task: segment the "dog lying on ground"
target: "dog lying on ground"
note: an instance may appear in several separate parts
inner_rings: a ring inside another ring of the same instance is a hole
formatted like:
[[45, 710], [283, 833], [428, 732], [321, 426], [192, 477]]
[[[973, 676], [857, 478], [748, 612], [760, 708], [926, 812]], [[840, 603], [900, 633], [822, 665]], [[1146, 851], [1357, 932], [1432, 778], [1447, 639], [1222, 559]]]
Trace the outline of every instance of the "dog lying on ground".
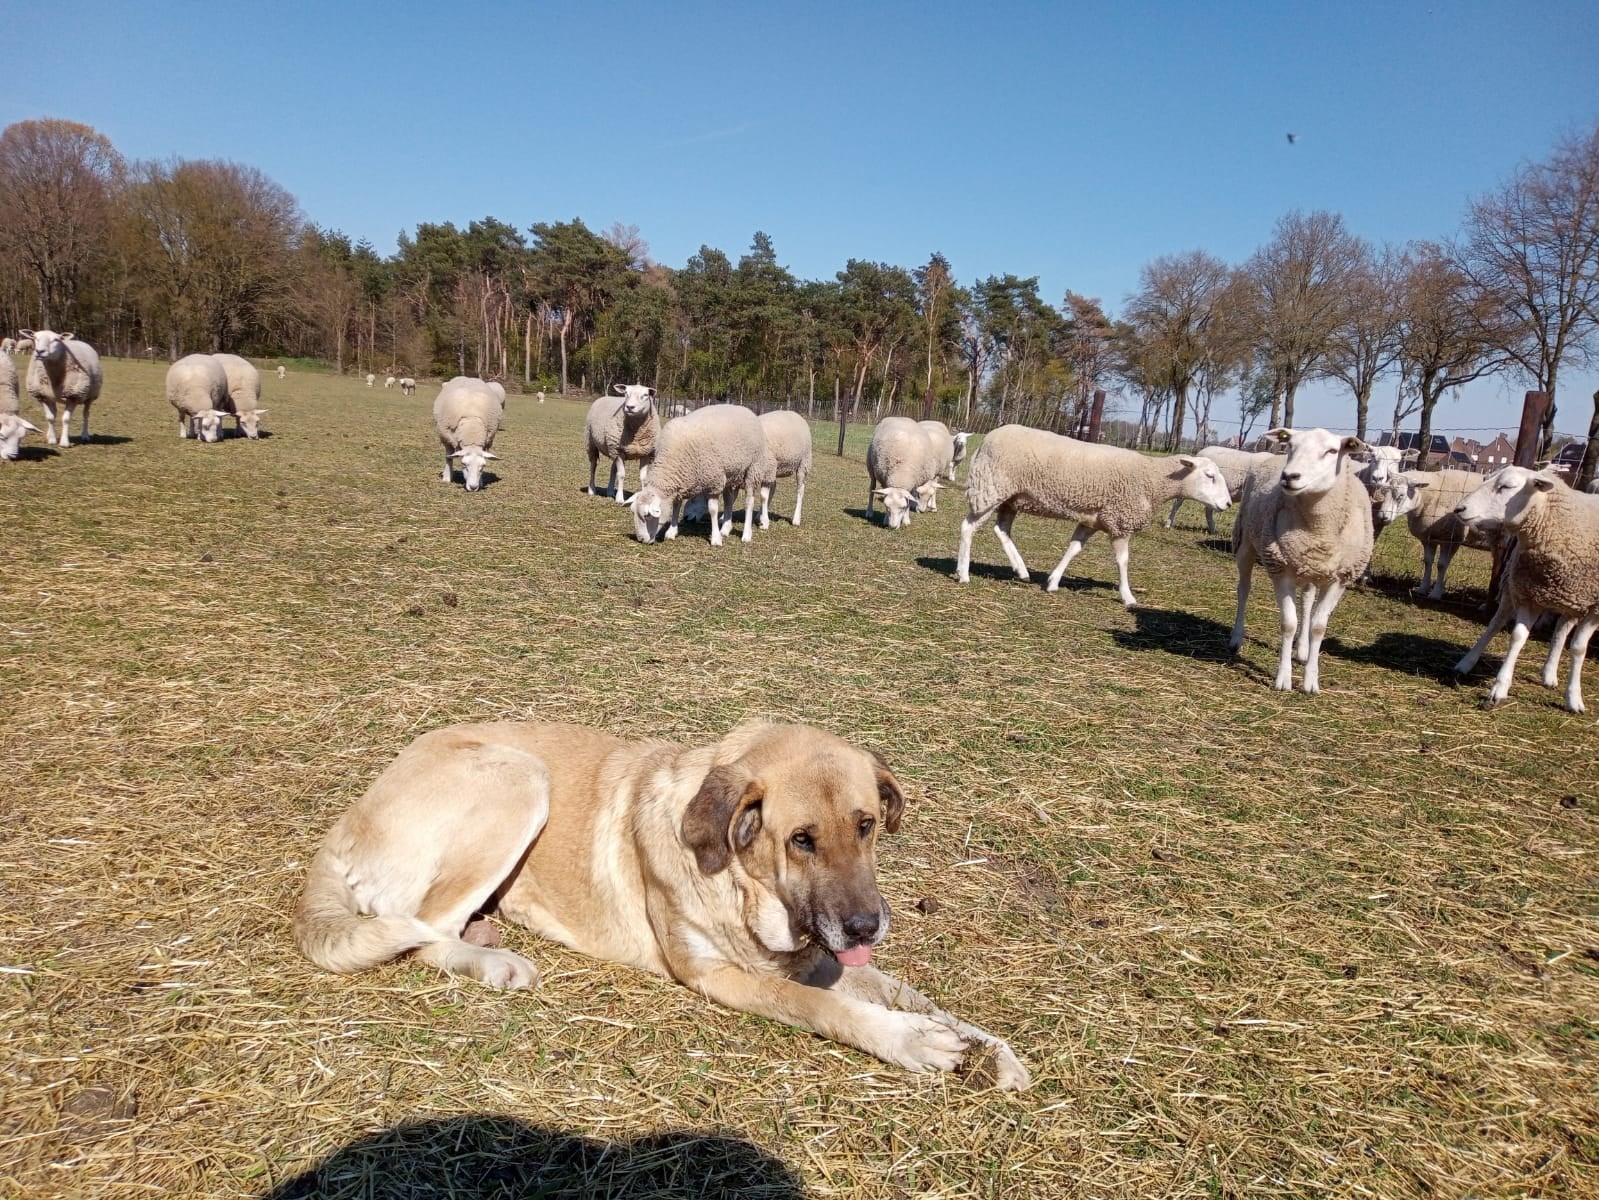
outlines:
[[629, 742], [580, 725], [462, 724], [424, 734], [407, 747], [330, 831], [314, 860], [294, 918], [294, 938], [308, 959], [331, 972], [356, 972], [409, 952], [439, 968], [503, 989], [537, 984], [534, 964], [492, 944], [479, 915], [491, 911], [592, 957], [633, 965], [678, 980], [721, 1005], [796, 1025], [911, 1070], [964, 1070], [993, 1087], [1024, 1089], [1030, 1075], [1003, 1041], [940, 1010], [917, 991], [870, 966], [872, 951], [888, 930], [889, 914], [874, 877], [878, 833], [897, 830], [905, 803], [899, 785], [881, 760], [813, 727], [760, 723], [742, 724], [720, 743], [692, 748], [661, 741]]

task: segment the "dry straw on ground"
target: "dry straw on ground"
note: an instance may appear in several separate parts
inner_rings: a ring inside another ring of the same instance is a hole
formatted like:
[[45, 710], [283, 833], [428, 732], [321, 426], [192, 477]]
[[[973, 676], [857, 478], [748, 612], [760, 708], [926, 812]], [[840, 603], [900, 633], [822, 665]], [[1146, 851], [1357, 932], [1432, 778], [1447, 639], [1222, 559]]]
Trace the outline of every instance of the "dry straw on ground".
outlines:
[[[1414, 603], [1415, 549], [1401, 527], [1384, 535], [1377, 585], [1352, 594], [1337, 613], [1318, 698], [1271, 693], [1274, 616], [1258, 595], [1241, 661], [1224, 652], [1234, 587], [1229, 557], [1198, 530], [1199, 512], [1134, 539], [1135, 612], [1116, 603], [1107, 548], [1090, 546], [1059, 595], [1010, 580], [991, 532], [980, 533], [971, 585], [951, 581], [959, 494], [900, 534], [865, 525], [861, 457], [819, 456], [805, 521], [712, 551], [701, 535], [643, 548], [616, 505], [582, 496], [581, 404], [512, 397], [493, 484], [477, 496], [440, 484], [425, 387], [412, 399], [305, 372], [266, 381], [272, 438], [204, 446], [178, 439], [153, 365], [111, 362], [91, 444], [0, 465], [3, 522], [0, 858], [0, 1195], [1000, 1197], [1596, 1195], [1599, 1175], [1599, 733], [1524, 674], [1508, 707], [1482, 712], [1483, 677], [1452, 687], [1447, 668], [1475, 635], [1487, 567], [1463, 552], [1445, 605]], [[545, 973], [541, 991], [503, 996], [402, 963], [347, 980], [315, 972], [290, 947], [286, 918], [320, 834], [412, 735], [454, 719], [555, 718], [700, 741], [758, 713], [814, 722], [884, 752], [911, 790], [906, 830], [883, 845], [883, 884], [896, 916], [880, 959], [955, 1011], [1006, 1036], [1036, 1073], [1032, 1092], [1007, 1097], [889, 1069], [843, 1046], [706, 1005], [682, 988], [506, 931]], [[1069, 530], [1023, 518], [1020, 547], [1047, 571]]]

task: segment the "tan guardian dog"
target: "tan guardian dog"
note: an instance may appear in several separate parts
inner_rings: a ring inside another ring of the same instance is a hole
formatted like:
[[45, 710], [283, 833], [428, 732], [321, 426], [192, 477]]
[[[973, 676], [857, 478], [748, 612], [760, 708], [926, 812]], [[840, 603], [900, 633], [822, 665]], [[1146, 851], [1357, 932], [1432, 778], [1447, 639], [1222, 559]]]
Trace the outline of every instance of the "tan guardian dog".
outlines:
[[538, 983], [536, 967], [518, 954], [465, 940], [478, 931], [474, 916], [489, 910], [592, 957], [630, 964], [676, 979], [723, 1005], [802, 1027], [914, 1071], [966, 1069], [998, 1088], [1024, 1089], [1030, 1075], [1003, 1041], [940, 1010], [917, 991], [870, 966], [872, 949], [886, 934], [890, 916], [874, 878], [878, 832], [897, 830], [905, 801], [884, 763], [822, 730], [751, 722], [714, 745], [691, 748], [661, 741], [629, 742], [580, 726], [500, 723], [455, 725], [420, 736], [333, 827], [314, 860], [293, 922], [296, 942], [310, 960], [331, 972], [358, 972], [410, 951], [447, 972], [466, 974], [494, 987], [519, 988]]

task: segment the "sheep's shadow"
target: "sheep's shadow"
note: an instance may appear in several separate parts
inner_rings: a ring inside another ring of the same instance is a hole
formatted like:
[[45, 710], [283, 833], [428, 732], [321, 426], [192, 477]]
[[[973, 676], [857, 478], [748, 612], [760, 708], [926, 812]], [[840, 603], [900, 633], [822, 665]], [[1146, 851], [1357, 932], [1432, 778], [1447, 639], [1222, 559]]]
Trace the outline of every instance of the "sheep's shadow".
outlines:
[[[1013, 570], [1007, 565], [984, 562], [972, 562], [969, 567], [970, 577], [1010, 581], [1022, 586], [1043, 590], [1047, 587], [1048, 573], [1031, 571], [1028, 581], [1017, 580]], [[1117, 583], [1083, 576], [1066, 575], [1059, 583], [1058, 590], [1069, 593], [1099, 591], [1117, 591]], [[954, 578], [956, 563], [955, 558], [923, 555], [915, 560], [919, 567]]]
[[55, 446], [43, 444], [36, 444], [32, 445], [24, 443], [19, 446], [17, 456], [13, 461], [38, 463], [47, 461], [60, 457], [61, 451]]
[[1400, 632], [1389, 631], [1380, 634], [1369, 644], [1361, 645], [1351, 644], [1333, 636], [1326, 637], [1321, 648], [1324, 654], [1341, 660], [1386, 668], [1401, 673], [1421, 676], [1448, 686], [1458, 686], [1463, 680], [1452, 668], [1469, 647], [1456, 641]]
[[601, 1140], [537, 1126], [507, 1115], [475, 1114], [400, 1124], [363, 1137], [331, 1153], [313, 1167], [273, 1187], [262, 1200], [306, 1200], [327, 1195], [379, 1196], [391, 1200], [420, 1200], [440, 1196], [481, 1198], [522, 1195], [575, 1200], [603, 1195], [618, 1200], [761, 1197], [771, 1200], [803, 1200], [802, 1180], [780, 1160], [740, 1138], [724, 1134], [686, 1130], [657, 1133], [628, 1140]]
[[256, 438], [252, 439], [242, 430], [235, 428], [226, 432], [226, 436], [231, 440], [270, 440], [274, 435], [271, 431], [263, 429], [258, 430]]
[[1235, 555], [1235, 549], [1231, 538], [1218, 535], [1208, 535], [1197, 544], [1201, 548], [1226, 554], [1230, 558]]
[[847, 516], [864, 522], [871, 525], [883, 525], [883, 519], [880, 514], [883, 510], [874, 510], [869, 516], [865, 507], [845, 507], [842, 511]]
[[[479, 491], [485, 491], [501, 481], [501, 477], [489, 470], [482, 472]], [[464, 477], [459, 470], [452, 470], [449, 485], [454, 488], [461, 488], [464, 492]]]
[[72, 438], [68, 449], [86, 446], [118, 446], [127, 444], [133, 441], [132, 437], [121, 435], [95, 433], [84, 437], [78, 436]]
[[1211, 663], [1233, 663], [1237, 658], [1228, 646], [1231, 628], [1215, 620], [1179, 610], [1152, 608], [1140, 605], [1128, 610], [1134, 621], [1135, 628], [1111, 631], [1113, 640], [1124, 649], [1143, 651], [1158, 651]]

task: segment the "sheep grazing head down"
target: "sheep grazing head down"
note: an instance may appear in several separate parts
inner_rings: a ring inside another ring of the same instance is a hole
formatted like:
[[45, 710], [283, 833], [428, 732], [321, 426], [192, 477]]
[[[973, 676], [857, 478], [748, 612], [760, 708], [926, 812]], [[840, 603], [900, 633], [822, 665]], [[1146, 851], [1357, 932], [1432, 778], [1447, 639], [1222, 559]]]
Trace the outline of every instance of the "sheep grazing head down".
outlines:
[[626, 502], [633, 513], [635, 538], [639, 541], [646, 544], [655, 542], [666, 524], [666, 505], [662, 496], [653, 486], [645, 485]]
[[223, 421], [229, 414], [222, 410], [212, 408], [198, 413], [193, 417], [193, 426], [196, 437], [202, 442], [215, 443], [221, 440]]
[[465, 491], [474, 492], [481, 489], [483, 469], [487, 461], [499, 459], [498, 455], [478, 447], [464, 447], [451, 453], [450, 457], [458, 460], [462, 474]]
[[1219, 467], [1211, 459], [1187, 454], [1177, 456], [1177, 460], [1189, 469], [1181, 476], [1184, 497], [1198, 501], [1217, 511], [1224, 511], [1230, 506], [1231, 496]]
[[242, 412], [238, 416], [238, 424], [248, 439], [258, 439], [260, 431], [260, 418], [267, 414], [268, 410], [264, 408]]
[[614, 387], [615, 392], [623, 396], [622, 411], [629, 416], [643, 416], [652, 410], [656, 394], [654, 388], [638, 384], [629, 385], [617, 384]]
[[1279, 427], [1267, 434], [1288, 445], [1287, 456], [1281, 474], [1281, 484], [1284, 492], [1293, 495], [1319, 495], [1330, 491], [1337, 481], [1343, 457], [1370, 449], [1363, 441], [1353, 436], [1342, 437], [1324, 429], [1294, 430]]
[[[898, 529], [909, 525], [912, 508], [922, 507], [922, 493], [928, 487], [925, 485], [914, 494], [907, 489], [896, 487], [875, 488], [873, 494], [880, 498], [884, 506], [886, 526], [891, 529]], [[931, 499], [930, 491], [927, 499]]]
[[1536, 471], [1509, 465], [1490, 475], [1455, 508], [1455, 516], [1468, 525], [1489, 532], [1502, 530], [1515, 533], [1539, 496], [1554, 490], [1562, 483], [1552, 471]]
[[0, 414], [0, 460], [14, 460], [19, 456], [21, 438], [28, 432], [39, 432], [38, 428], [28, 421], [16, 414]]

